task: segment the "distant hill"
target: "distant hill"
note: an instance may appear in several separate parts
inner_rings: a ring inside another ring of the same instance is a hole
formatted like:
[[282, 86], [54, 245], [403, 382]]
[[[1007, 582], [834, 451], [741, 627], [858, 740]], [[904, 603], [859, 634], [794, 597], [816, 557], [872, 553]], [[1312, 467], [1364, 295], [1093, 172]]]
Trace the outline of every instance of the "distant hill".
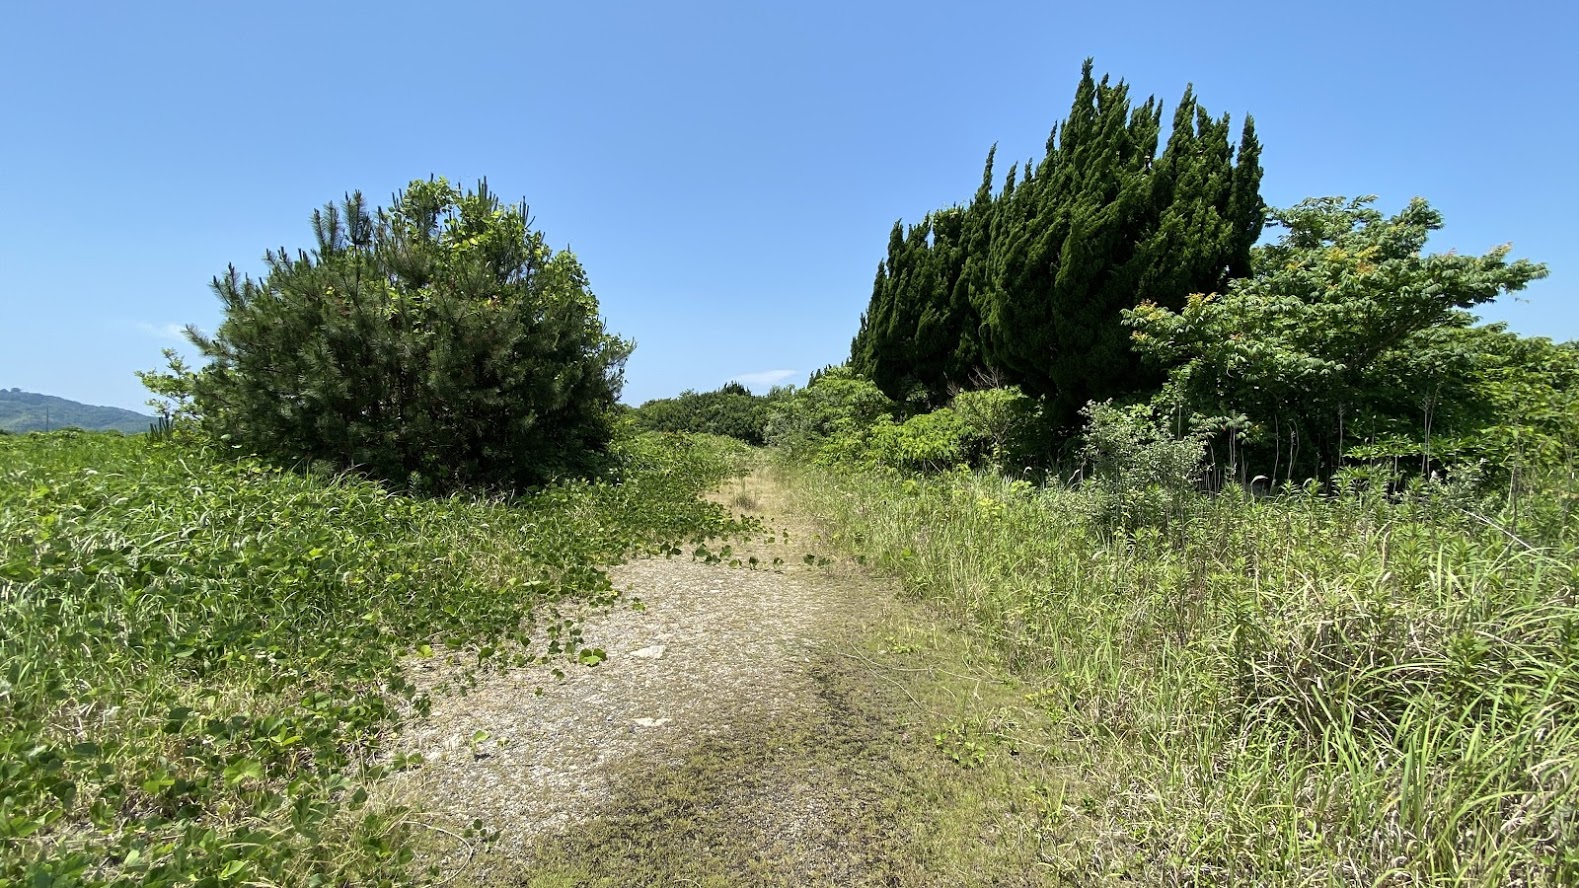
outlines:
[[153, 417], [120, 408], [88, 405], [62, 398], [12, 389], [0, 389], [0, 430], [11, 432], [41, 431], [48, 429], [76, 428], [95, 431], [117, 430], [128, 433], [147, 432]]

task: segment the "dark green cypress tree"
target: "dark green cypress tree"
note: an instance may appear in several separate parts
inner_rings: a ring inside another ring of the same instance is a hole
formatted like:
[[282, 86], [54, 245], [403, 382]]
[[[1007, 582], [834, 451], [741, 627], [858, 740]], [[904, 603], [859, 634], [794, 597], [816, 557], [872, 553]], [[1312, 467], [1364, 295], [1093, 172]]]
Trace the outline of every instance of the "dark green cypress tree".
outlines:
[[892, 360], [887, 353], [886, 333], [890, 326], [894, 309], [895, 285], [893, 273], [902, 263], [902, 254], [904, 247], [904, 233], [902, 220], [896, 220], [890, 232], [886, 258], [879, 262], [867, 311], [862, 315], [860, 327], [852, 343], [850, 365], [855, 372], [867, 378], [875, 378], [879, 373], [879, 365]]
[[975, 388], [987, 375], [982, 337], [980, 305], [990, 283], [989, 265], [991, 240], [996, 224], [996, 206], [991, 192], [996, 148], [995, 144], [986, 157], [981, 183], [964, 216], [961, 237], [960, 273], [950, 292], [950, 314], [955, 334], [955, 345], [946, 365], [945, 380], [950, 392]]
[[935, 274], [930, 253], [931, 220], [929, 215], [921, 223], [907, 228], [895, 268], [890, 270], [892, 310], [881, 340], [883, 359], [873, 380], [886, 392], [897, 392], [897, 399], [907, 399], [913, 394], [920, 381], [916, 335], [923, 317], [929, 306], [933, 278]]
[[1036, 169], [1034, 179], [1015, 193], [1024, 211], [1011, 212], [1020, 224], [993, 243], [993, 283], [986, 301], [987, 361], [1032, 394], [1056, 397], [1058, 414], [1071, 414], [1111, 377], [1126, 370], [1127, 334], [1116, 322], [1134, 286], [1135, 233], [1153, 227], [1150, 170], [1159, 123], [1155, 100], [1132, 109], [1125, 83], [1095, 82], [1087, 62], [1068, 119], [1049, 136], [1047, 153]]
[[1229, 268], [1229, 278], [1248, 278], [1252, 273], [1251, 252], [1265, 226], [1268, 209], [1259, 192], [1262, 175], [1260, 164], [1261, 147], [1255, 132], [1253, 117], [1246, 115], [1232, 177], [1227, 213], [1232, 228], [1233, 248]]
[[888, 312], [889, 288], [885, 261], [879, 261], [867, 310], [862, 313], [857, 332], [852, 340], [849, 367], [858, 374], [869, 379], [874, 373], [877, 357], [876, 329]]
[[987, 245], [994, 211], [991, 188], [995, 148], [988, 156], [981, 186], [970, 205], [935, 211], [901, 235], [898, 223], [890, 236], [890, 261], [879, 268], [870, 305], [852, 347], [851, 365], [855, 371], [872, 379], [891, 398], [929, 408], [943, 405], [958, 390], [968, 388], [983, 369], [980, 339], [980, 320], [975, 296], [986, 280]]
[[930, 243], [933, 218], [929, 215], [920, 224], [907, 227], [897, 221], [890, 233], [888, 256], [875, 281], [873, 298], [852, 349], [852, 368], [878, 385], [884, 392], [897, 399], [909, 398], [921, 387], [924, 374], [918, 358], [917, 334], [933, 300], [931, 296], [938, 273]]
[[924, 269], [915, 296], [922, 308], [913, 335], [912, 385], [904, 397], [930, 407], [941, 406], [948, 398], [950, 365], [962, 335], [962, 319], [957, 316], [953, 302], [953, 292], [963, 271], [965, 210], [955, 207], [930, 214], [924, 222], [930, 229]]
[[1160, 373], [1137, 360], [1119, 313], [1145, 299], [1170, 307], [1181, 305], [1189, 293], [1221, 290], [1229, 277], [1249, 274], [1249, 253], [1263, 226], [1258, 142], [1247, 118], [1236, 156], [1229, 139], [1229, 118], [1211, 118], [1188, 88], [1174, 113], [1171, 136], [1159, 155], [1162, 108], [1154, 97], [1134, 106], [1124, 81], [1097, 80], [1087, 59], [1067, 118], [1051, 130], [1041, 161], [1011, 166], [1000, 194], [992, 195], [993, 152], [989, 153], [982, 185], [968, 206], [938, 211], [907, 230], [897, 222], [863, 324], [852, 349], [852, 366], [895, 399], [937, 404], [985, 379], [1013, 383], [1047, 400], [1054, 421], [1072, 421], [1085, 401], [1136, 394], [1161, 381]]
[[983, 304], [988, 364], [1032, 394], [1048, 398], [1051, 418], [1070, 423], [1085, 401], [1141, 393], [1161, 379], [1134, 356], [1119, 313], [1147, 297], [1161, 304], [1181, 304], [1189, 293], [1219, 289], [1233, 270], [1247, 269], [1249, 250], [1261, 228], [1259, 146], [1248, 128], [1238, 167], [1234, 165], [1227, 118], [1211, 119], [1188, 89], [1175, 112], [1173, 133], [1159, 156], [1161, 107], [1154, 98], [1132, 107], [1124, 82], [1094, 81], [1087, 61], [1069, 117], [1049, 140], [1047, 155], [1037, 167], [1034, 188], [1019, 188], [1006, 229], [992, 244], [994, 281]]

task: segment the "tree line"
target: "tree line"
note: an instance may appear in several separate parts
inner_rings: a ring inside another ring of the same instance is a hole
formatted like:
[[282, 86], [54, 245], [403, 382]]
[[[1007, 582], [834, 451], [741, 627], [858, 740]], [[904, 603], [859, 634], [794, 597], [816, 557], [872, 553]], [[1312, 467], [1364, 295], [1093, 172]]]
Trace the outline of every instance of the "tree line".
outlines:
[[[1164, 129], [1165, 107], [1155, 96], [1135, 102], [1126, 83], [1096, 76], [1085, 61], [1068, 116], [1053, 127], [1041, 158], [1013, 164], [996, 186], [996, 148], [989, 150], [980, 185], [969, 200], [893, 226], [845, 368], [762, 399], [737, 386], [652, 402], [633, 412], [636, 426], [711, 431], [752, 442], [874, 439], [900, 465], [937, 466], [964, 455], [1048, 466], [1074, 454], [1093, 404], [1113, 402], [1149, 416], [1153, 436], [1200, 437], [1216, 452], [1219, 475], [1293, 481], [1327, 476], [1355, 460], [1434, 468], [1481, 463], [1505, 471], [1566, 458], [1579, 427], [1572, 394], [1579, 379], [1579, 349], [1476, 324], [1471, 309], [1547, 273], [1500, 247], [1480, 256], [1423, 252], [1444, 219], [1422, 199], [1387, 217], [1367, 199], [1316, 198], [1285, 209], [1268, 209], [1261, 196], [1261, 144], [1248, 114], [1236, 132], [1228, 115], [1214, 116], [1187, 87]], [[571, 252], [551, 250], [522, 205], [506, 206], [482, 183], [471, 191], [433, 179], [413, 181], [382, 209], [355, 193], [312, 214], [312, 249], [268, 251], [260, 278], [229, 270], [212, 281], [225, 318], [214, 334], [188, 333], [209, 363], [141, 374], [148, 386], [217, 439], [280, 462], [355, 471], [411, 489], [524, 488], [596, 470], [619, 422], [623, 365], [633, 345], [605, 330], [584, 270]], [[904, 429], [907, 420], [951, 408], [962, 392], [1005, 391]], [[893, 427], [861, 428], [857, 415]], [[1269, 223], [1281, 234], [1260, 244]]]
[[[1206, 436], [1222, 474], [1283, 480], [1325, 477], [1351, 461], [1384, 460], [1429, 471], [1452, 462], [1488, 461], [1500, 467], [1567, 454], [1576, 425], [1572, 393], [1579, 376], [1576, 347], [1516, 336], [1501, 326], [1477, 326], [1470, 309], [1546, 275], [1546, 268], [1497, 248], [1481, 256], [1424, 253], [1427, 238], [1444, 220], [1423, 198], [1387, 217], [1369, 199], [1315, 198], [1286, 209], [1268, 209], [1261, 196], [1261, 143], [1247, 114], [1234, 145], [1230, 117], [1211, 115], [1189, 88], [1174, 109], [1167, 139], [1161, 136], [1162, 106], [1154, 97], [1133, 103], [1126, 83], [1095, 78], [1087, 60], [1067, 119], [1054, 126], [1041, 160], [1013, 165], [995, 190], [993, 147], [979, 187], [970, 201], [934, 211], [912, 225], [896, 221], [850, 352], [848, 367], [891, 399], [898, 418], [935, 411], [963, 392], [1007, 386], [1033, 400], [1041, 428], [1033, 460], [1068, 455], [1091, 403], [1145, 404], [1160, 434]], [[1272, 243], [1258, 244], [1268, 224], [1282, 231]]]

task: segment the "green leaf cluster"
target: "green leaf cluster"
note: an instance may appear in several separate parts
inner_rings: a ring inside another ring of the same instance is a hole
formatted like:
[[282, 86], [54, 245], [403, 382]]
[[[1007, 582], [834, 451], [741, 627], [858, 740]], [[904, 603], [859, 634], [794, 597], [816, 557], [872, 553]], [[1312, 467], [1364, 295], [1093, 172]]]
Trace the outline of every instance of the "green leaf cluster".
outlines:
[[1519, 414], [1549, 439], [1574, 422], [1557, 403], [1571, 403], [1574, 351], [1539, 340], [1520, 340], [1499, 327], [1475, 328], [1468, 310], [1547, 274], [1544, 265], [1509, 258], [1506, 245], [1479, 256], [1423, 253], [1428, 236], [1442, 227], [1442, 215], [1418, 197], [1396, 216], [1386, 217], [1371, 206], [1374, 199], [1319, 198], [1272, 215], [1284, 236], [1254, 253], [1255, 276], [1231, 282], [1221, 293], [1194, 293], [1179, 308], [1149, 300], [1124, 314], [1137, 350], [1168, 371], [1167, 387], [1159, 399], [1166, 407], [1226, 419], [1253, 449], [1254, 471], [1276, 478], [1327, 477], [1357, 445], [1367, 454], [1419, 457], [1423, 465], [1463, 449], [1464, 439], [1480, 437]]
[[766, 442], [793, 456], [814, 456], [832, 445], [835, 450], [859, 447], [870, 434], [873, 425], [881, 419], [893, 417], [899, 407], [873, 383], [847, 366], [824, 368], [804, 389], [790, 389], [770, 408], [766, 431]]
[[948, 405], [905, 417], [900, 405], [887, 398], [875, 384], [856, 375], [847, 365], [822, 370], [806, 388], [779, 391], [769, 413], [768, 443], [790, 458], [827, 463], [849, 463], [912, 472], [941, 471], [964, 465], [1024, 466], [1039, 461], [1045, 430], [1039, 403], [1011, 387], [959, 393]]
[[757, 397], [740, 384], [731, 382], [716, 391], [700, 393], [688, 390], [673, 398], [649, 400], [634, 410], [631, 414], [636, 427], [647, 431], [700, 433], [727, 436], [758, 446], [764, 444], [769, 411], [777, 393]]
[[1141, 527], [1164, 527], [1183, 518], [1206, 456], [1206, 431], [1198, 428], [1182, 430], [1160, 423], [1145, 404], [1119, 405], [1107, 401], [1090, 403], [1081, 413], [1087, 420], [1081, 435], [1080, 458], [1091, 473], [1085, 486], [1094, 504], [1093, 517], [1103, 524], [1132, 531]]

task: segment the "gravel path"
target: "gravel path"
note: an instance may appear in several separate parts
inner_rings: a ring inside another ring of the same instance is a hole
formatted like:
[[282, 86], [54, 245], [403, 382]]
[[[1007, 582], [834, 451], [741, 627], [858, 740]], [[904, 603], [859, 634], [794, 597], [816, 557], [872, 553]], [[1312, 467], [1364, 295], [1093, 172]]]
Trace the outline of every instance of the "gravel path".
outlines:
[[[757, 733], [764, 727], [824, 717], [813, 667], [827, 655], [828, 638], [879, 619], [894, 598], [832, 570], [795, 566], [779, 571], [743, 569], [676, 558], [638, 560], [610, 571], [624, 602], [611, 612], [583, 616], [584, 644], [606, 650], [608, 659], [595, 667], [568, 665], [561, 681], [544, 665], [486, 675], [468, 692], [435, 695], [431, 717], [411, 723], [391, 751], [423, 755], [425, 766], [396, 776], [389, 787], [392, 797], [453, 828], [479, 820], [500, 834], [489, 856], [493, 866], [526, 854], [533, 841], [597, 816], [634, 768], [655, 774], [673, 768], [704, 743]], [[806, 828], [841, 790], [818, 786], [816, 775], [798, 775], [775, 805], [756, 809], [755, 820], [782, 809], [785, 822], [757, 824], [764, 837], [780, 840]], [[445, 671], [437, 662], [418, 663], [414, 679], [431, 683]]]

